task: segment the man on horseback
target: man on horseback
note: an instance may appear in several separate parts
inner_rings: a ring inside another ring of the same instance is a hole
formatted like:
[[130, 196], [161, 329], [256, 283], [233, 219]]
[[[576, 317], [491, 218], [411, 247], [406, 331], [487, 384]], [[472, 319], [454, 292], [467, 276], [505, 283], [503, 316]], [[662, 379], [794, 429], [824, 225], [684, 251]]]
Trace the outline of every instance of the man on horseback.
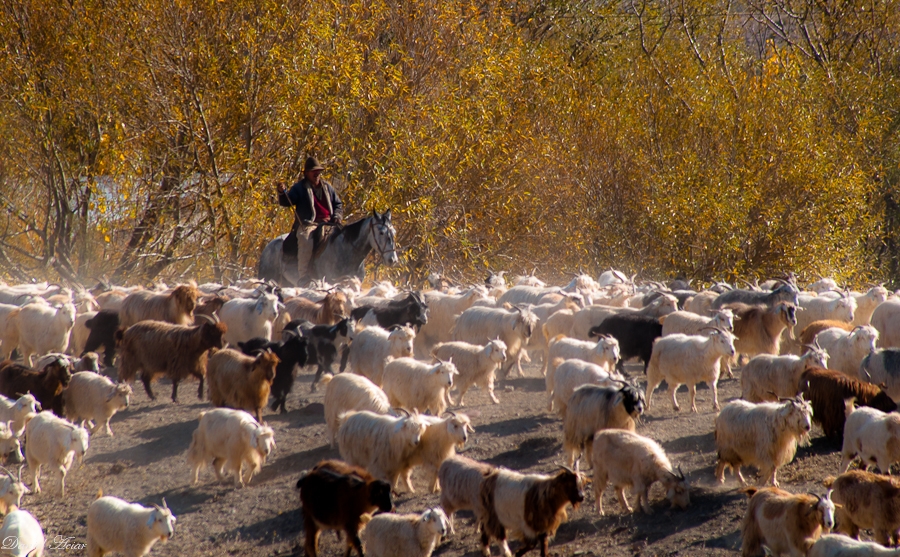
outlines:
[[324, 169], [314, 157], [307, 157], [304, 166], [304, 177], [286, 191], [282, 184], [277, 184], [278, 202], [281, 206], [294, 208], [294, 222], [290, 233], [283, 243], [283, 250], [288, 253], [296, 249], [297, 257], [298, 276], [302, 281], [306, 278], [314, 247], [314, 231], [321, 229], [322, 223], [341, 225], [343, 213], [343, 205], [332, 185], [321, 178]]

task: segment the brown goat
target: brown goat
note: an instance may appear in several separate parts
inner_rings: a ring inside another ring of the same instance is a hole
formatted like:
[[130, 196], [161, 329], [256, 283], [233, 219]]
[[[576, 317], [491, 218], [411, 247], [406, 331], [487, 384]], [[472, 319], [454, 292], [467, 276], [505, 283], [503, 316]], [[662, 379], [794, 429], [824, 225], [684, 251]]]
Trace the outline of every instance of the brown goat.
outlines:
[[332, 291], [327, 294], [324, 299], [317, 303], [302, 297], [296, 297], [285, 301], [285, 308], [293, 319], [302, 319], [317, 325], [333, 325], [349, 316], [351, 308], [347, 297], [342, 291]]
[[871, 473], [859, 470], [854, 470], [824, 481], [825, 486], [833, 489], [833, 500], [838, 506], [836, 512], [837, 530], [858, 540], [860, 529], [873, 529], [875, 538], [878, 543], [886, 546], [900, 544], [900, 479]]
[[852, 379], [837, 371], [819, 368], [813, 368], [801, 374], [800, 387], [801, 391], [810, 402], [813, 409], [813, 420], [821, 426], [826, 436], [842, 440], [846, 418], [845, 411], [845, 399], [856, 398], [857, 406], [869, 406], [885, 412], [897, 410], [897, 404], [878, 386]]
[[116, 338], [120, 353], [119, 377], [120, 381], [133, 382], [139, 371], [146, 391], [150, 398], [156, 400], [150, 384], [154, 378], [161, 375], [169, 377], [173, 382], [172, 400], [177, 403], [177, 391], [178, 383], [189, 376], [199, 378], [198, 399], [203, 400], [203, 389], [206, 372], [207, 351], [212, 348], [224, 348], [224, 338], [227, 327], [222, 323], [206, 323], [196, 326], [186, 326], [151, 320], [138, 323], [125, 330], [116, 331]]
[[205, 315], [211, 318], [214, 318], [215, 314], [230, 298], [216, 295], [206, 297], [199, 300], [193, 311], [195, 317], [202, 315]]
[[584, 480], [577, 470], [564, 469], [552, 476], [535, 474], [524, 475], [501, 468], [490, 473], [481, 483], [480, 494], [484, 515], [482, 522], [482, 542], [484, 555], [489, 555], [489, 543], [491, 538], [499, 539], [504, 556], [511, 554], [506, 541], [508, 531], [524, 538], [524, 544], [515, 555], [521, 556], [540, 544], [541, 556], [547, 557], [549, 540], [554, 536], [559, 526], [567, 517], [566, 506], [570, 503], [575, 510], [584, 499], [583, 484]]
[[304, 553], [310, 557], [317, 557], [319, 533], [323, 528], [347, 532], [345, 556], [349, 557], [352, 548], [356, 549], [359, 557], [363, 557], [362, 545], [358, 533], [364, 521], [362, 516], [376, 511], [389, 512], [393, 509], [390, 484], [382, 480], [376, 480], [365, 469], [336, 460], [320, 461], [311, 471], [302, 476], [296, 484], [303, 508], [305, 537]]
[[223, 349], [210, 356], [208, 367], [209, 399], [214, 406], [238, 409], [253, 413], [261, 423], [261, 410], [267, 403], [279, 358], [269, 350], [261, 353], [254, 358], [232, 349]]
[[830, 531], [834, 524], [834, 504], [829, 498], [810, 494], [795, 495], [777, 488], [771, 487], [762, 489], [748, 488], [743, 490], [751, 499], [743, 521], [742, 557], [754, 557], [763, 553], [763, 544], [775, 555], [806, 555], [809, 549], [822, 534]]
[[62, 392], [69, 383], [71, 376], [68, 363], [61, 358], [57, 358], [41, 370], [28, 367], [7, 360], [0, 363], [0, 393], [14, 401], [24, 394], [31, 393], [44, 409], [50, 409], [58, 416], [64, 418]]
[[801, 331], [799, 339], [801, 346], [808, 346], [814, 343], [817, 334], [829, 328], [840, 328], [847, 331], [852, 331], [855, 326], [851, 323], [834, 320], [817, 320], [809, 324]]
[[778, 355], [780, 350], [781, 335], [784, 329], [796, 325], [796, 308], [793, 304], [786, 302], [781, 302], [772, 307], [747, 305], [738, 303], [730, 304], [723, 307], [734, 311], [734, 334], [737, 338], [734, 343], [736, 354], [744, 354], [750, 357], [760, 354], [767, 354]]
[[132, 325], [144, 320], [152, 320], [168, 322], [178, 325], [193, 325], [193, 312], [201, 292], [194, 286], [182, 284], [169, 293], [162, 294], [146, 290], [135, 292], [127, 296], [123, 302], [119, 315], [121, 327], [126, 329]]

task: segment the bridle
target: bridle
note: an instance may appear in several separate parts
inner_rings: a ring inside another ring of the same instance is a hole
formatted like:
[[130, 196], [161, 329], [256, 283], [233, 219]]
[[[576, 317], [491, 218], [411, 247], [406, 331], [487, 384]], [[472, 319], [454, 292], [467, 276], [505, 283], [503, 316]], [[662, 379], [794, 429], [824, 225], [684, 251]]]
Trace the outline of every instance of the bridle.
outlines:
[[[375, 220], [376, 220], [373, 216], [369, 223], [369, 227], [377, 250], [378, 250], [379, 254], [383, 259], [385, 255], [392, 252], [396, 254], [396, 243], [394, 243], [395, 247], [387, 250], [387, 241], [384, 247], [380, 244], [378, 240], [378, 236], [375, 232]], [[387, 227], [386, 223], [379, 223], [379, 227], [383, 226]]]

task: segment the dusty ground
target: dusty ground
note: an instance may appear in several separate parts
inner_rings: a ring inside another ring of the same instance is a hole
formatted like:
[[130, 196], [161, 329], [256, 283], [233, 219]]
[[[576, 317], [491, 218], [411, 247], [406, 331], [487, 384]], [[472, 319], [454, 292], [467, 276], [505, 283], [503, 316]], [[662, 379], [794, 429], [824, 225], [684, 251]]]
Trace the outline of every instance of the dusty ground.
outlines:
[[[310, 374], [303, 374], [290, 398], [286, 415], [268, 414], [264, 417], [276, 431], [277, 450], [259, 475], [244, 490], [217, 483], [211, 470], [201, 475], [201, 485], [192, 488], [185, 456], [200, 411], [210, 406], [196, 399], [196, 383], [180, 388], [181, 403], [171, 404], [168, 384], [155, 384], [158, 400], [152, 403], [139, 386], [130, 408], [113, 417], [114, 438], [93, 437], [83, 467], [69, 472], [67, 499], [59, 500], [57, 478], [44, 473], [44, 494], [26, 496], [22, 506], [32, 512], [44, 526], [50, 555], [82, 555], [86, 532], [86, 511], [98, 491], [148, 505], [164, 498], [178, 518], [176, 536], [167, 543], [156, 543], [152, 556], [278, 556], [301, 555], [301, 512], [294, 486], [300, 473], [322, 459], [340, 456], [326, 445], [321, 392], [309, 395]], [[657, 484], [651, 492], [654, 516], [624, 514], [609, 487], [605, 496], [605, 518], [595, 513], [592, 494], [559, 530], [550, 550], [553, 555], [653, 556], [672, 555], [736, 555], [740, 544], [739, 527], [747, 502], [730, 476], [723, 487], [716, 484], [711, 392], [703, 387], [698, 393], [699, 414], [686, 413], [687, 392], [678, 393], [683, 412], [674, 413], [664, 392], [658, 392], [638, 431], [660, 442], [674, 463], [681, 466], [693, 485], [691, 506], [685, 511], [670, 511]], [[476, 428], [464, 452], [469, 457], [527, 472], [550, 472], [564, 461], [561, 445], [561, 420], [546, 413], [546, 393], [536, 365], [526, 367], [527, 377], [499, 383], [500, 405], [491, 405], [485, 392], [471, 391], [466, 406]], [[779, 472], [782, 487], [794, 492], [819, 491], [821, 478], [838, 473], [837, 447], [828, 444], [814, 428], [812, 446], [799, 450], [796, 460]], [[480, 556], [479, 543], [468, 513], [461, 513], [456, 534], [437, 549], [437, 556]], [[397, 498], [398, 512], [417, 512], [438, 502], [437, 495], [403, 494]], [[722, 380], [719, 391], [721, 404], [740, 395], [739, 380]], [[322, 536], [322, 556], [344, 555], [333, 533]], [[628, 366], [631, 375], [640, 375], [640, 367]]]

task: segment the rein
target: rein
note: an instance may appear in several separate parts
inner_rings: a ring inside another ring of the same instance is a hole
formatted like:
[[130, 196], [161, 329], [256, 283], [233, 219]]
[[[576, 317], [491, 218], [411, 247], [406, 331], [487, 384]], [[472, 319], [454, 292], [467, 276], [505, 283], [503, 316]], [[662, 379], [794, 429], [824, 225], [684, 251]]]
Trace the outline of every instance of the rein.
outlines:
[[374, 242], [376, 247], [379, 252], [379, 255], [383, 258], [386, 253], [396, 252], [396, 248], [388, 249], [382, 247], [379, 243], [377, 235], [375, 235], [374, 224], [375, 219], [373, 217], [369, 224], [369, 228], [373, 236]]

